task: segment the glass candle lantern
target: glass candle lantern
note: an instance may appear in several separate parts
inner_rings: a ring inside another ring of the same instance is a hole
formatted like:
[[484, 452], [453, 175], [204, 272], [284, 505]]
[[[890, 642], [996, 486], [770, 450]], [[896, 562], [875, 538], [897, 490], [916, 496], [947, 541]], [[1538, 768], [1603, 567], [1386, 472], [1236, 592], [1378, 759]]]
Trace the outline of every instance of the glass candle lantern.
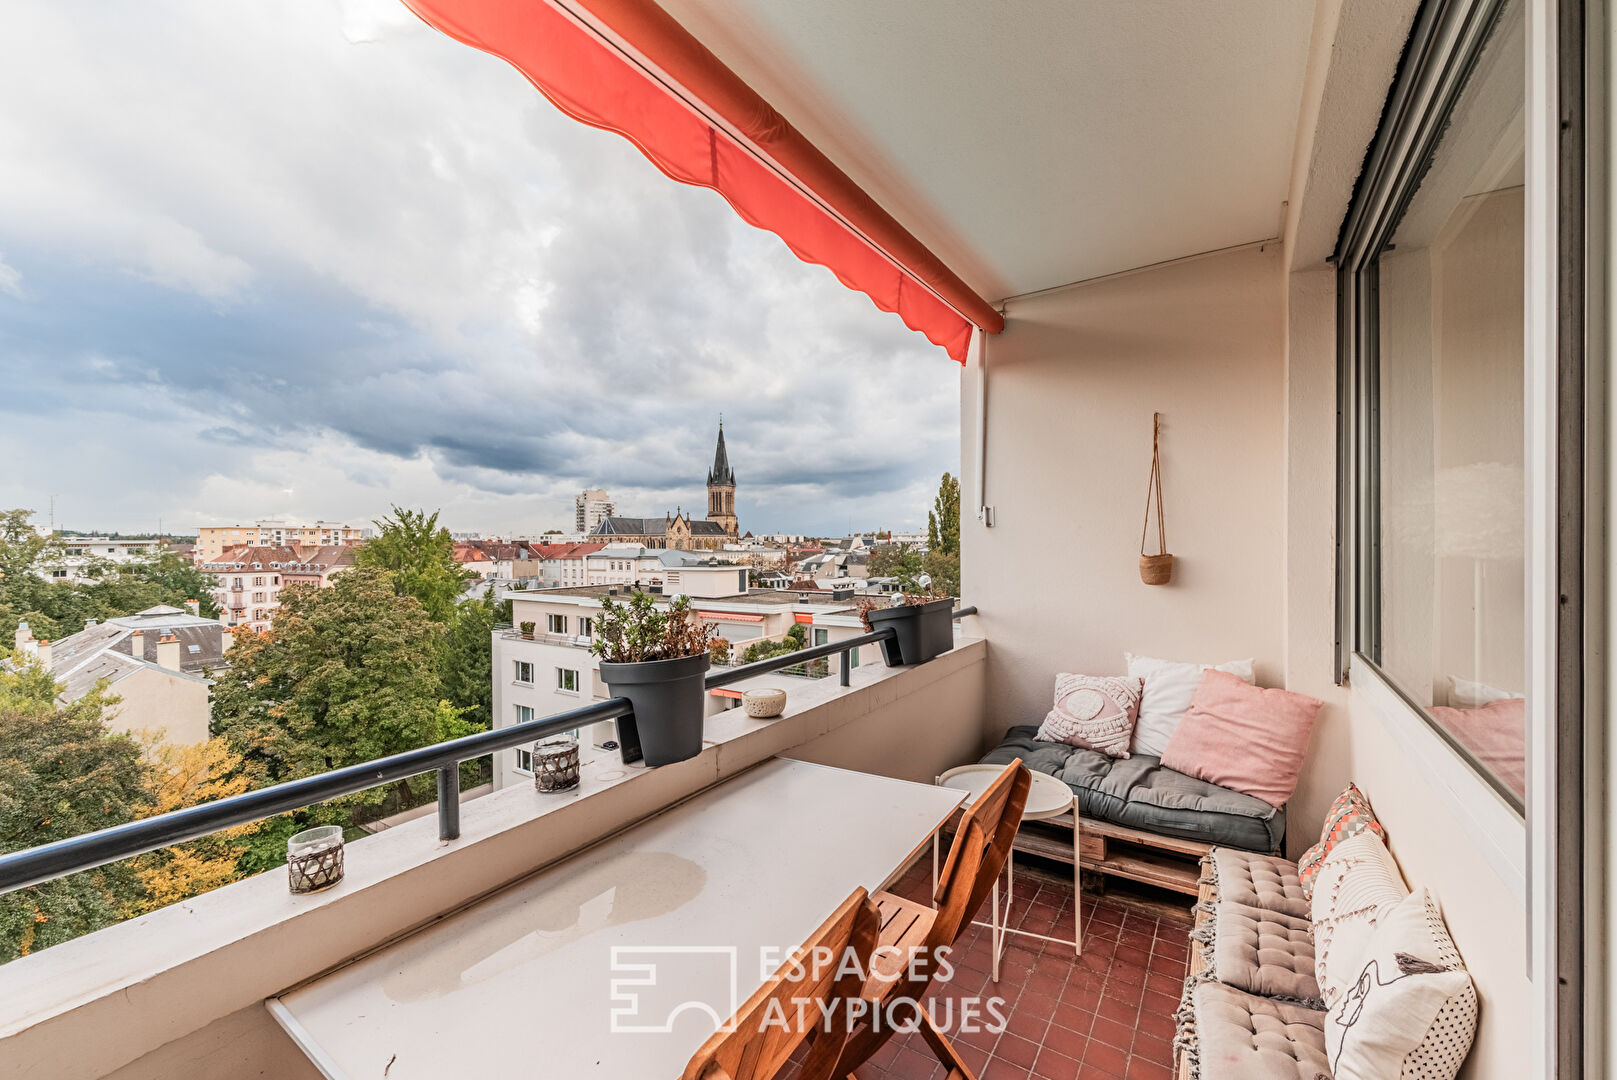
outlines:
[[560, 792], [574, 789], [579, 785], [580, 771], [579, 743], [575, 733], [568, 733], [536, 742], [532, 750], [534, 774], [536, 789], [542, 792]]
[[341, 826], [329, 825], [304, 830], [289, 837], [287, 845], [287, 861], [290, 891], [295, 894], [313, 893], [330, 887], [341, 881], [344, 875], [344, 842]]

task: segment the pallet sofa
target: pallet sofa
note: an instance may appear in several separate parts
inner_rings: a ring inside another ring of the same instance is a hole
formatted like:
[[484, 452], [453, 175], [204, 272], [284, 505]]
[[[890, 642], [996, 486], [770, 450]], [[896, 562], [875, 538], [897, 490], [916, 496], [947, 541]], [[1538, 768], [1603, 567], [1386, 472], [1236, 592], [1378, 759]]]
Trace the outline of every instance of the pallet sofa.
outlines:
[[1296, 863], [1279, 857], [1216, 847], [1204, 858], [1188, 976], [1178, 1014], [1175, 1045], [1177, 1080], [1329, 1080], [1333, 1077], [1420, 1077], [1424, 1080], [1452, 1080], [1470, 1049], [1477, 1018], [1477, 995], [1433, 898], [1424, 888], [1410, 893], [1379, 835], [1367, 831], [1340, 843], [1324, 857], [1309, 897]]
[[[1282, 849], [1286, 823], [1285, 811], [1256, 798], [1164, 768], [1157, 757], [1138, 753], [1120, 760], [1091, 749], [1037, 739], [1038, 726], [1010, 727], [1003, 741], [981, 759], [985, 763], [1004, 764], [1019, 757], [1030, 768], [1063, 780], [1076, 793], [1082, 824], [1079, 842], [1080, 867], [1093, 873], [1128, 879], [1195, 896], [1200, 888], [1201, 860], [1215, 846], [1271, 854]], [[1016, 839], [1015, 851], [1072, 863], [1071, 814], [1045, 821], [1026, 823]]]

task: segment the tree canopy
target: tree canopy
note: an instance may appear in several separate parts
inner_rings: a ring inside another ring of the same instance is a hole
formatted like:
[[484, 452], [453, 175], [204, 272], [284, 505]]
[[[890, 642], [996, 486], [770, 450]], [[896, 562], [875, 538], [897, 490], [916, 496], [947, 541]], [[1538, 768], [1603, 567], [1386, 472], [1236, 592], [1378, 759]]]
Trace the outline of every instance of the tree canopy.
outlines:
[[418, 599], [431, 620], [447, 624], [453, 615], [462, 590], [475, 575], [455, 561], [453, 539], [447, 529], [438, 525], [439, 513], [394, 507], [393, 515], [374, 522], [379, 534], [364, 543], [356, 552], [356, 566], [388, 571], [397, 593]]
[[[154, 803], [149, 787], [150, 769], [133, 737], [109, 734], [102, 710], [117, 700], [97, 690], [63, 706], [55, 700], [59, 687], [44, 668], [30, 663], [17, 672], [0, 671], [0, 852], [13, 851], [129, 822]], [[131, 863], [116, 863], [0, 896], [0, 960], [8, 960], [120, 921], [129, 907], [140, 902], [144, 891]]]

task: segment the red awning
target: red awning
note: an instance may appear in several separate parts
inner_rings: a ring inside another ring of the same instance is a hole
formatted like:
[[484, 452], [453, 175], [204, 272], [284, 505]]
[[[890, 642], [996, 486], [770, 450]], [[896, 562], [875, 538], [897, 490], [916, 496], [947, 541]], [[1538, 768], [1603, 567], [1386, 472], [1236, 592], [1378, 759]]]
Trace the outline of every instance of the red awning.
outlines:
[[699, 619], [718, 621], [741, 622], [764, 622], [764, 615], [701, 611], [696, 611], [696, 615]]
[[794, 623], [812, 624], [814, 620], [813, 613], [804, 613], [798, 612], [794, 614]]
[[624, 135], [671, 179], [719, 191], [746, 222], [777, 234], [800, 259], [828, 267], [846, 287], [858, 289], [964, 364], [973, 324], [997, 334], [1004, 318], [672, 18], [651, 0], [404, 0], [424, 21], [451, 37], [506, 60], [524, 74], [555, 106], [582, 122]]

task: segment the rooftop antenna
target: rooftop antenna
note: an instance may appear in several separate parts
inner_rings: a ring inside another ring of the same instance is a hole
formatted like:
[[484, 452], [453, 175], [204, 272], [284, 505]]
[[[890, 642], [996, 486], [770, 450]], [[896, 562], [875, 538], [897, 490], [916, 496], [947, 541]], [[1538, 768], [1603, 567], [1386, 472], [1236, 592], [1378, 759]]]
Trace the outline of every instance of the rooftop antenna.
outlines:
[[54, 504], [57, 496], [54, 494], [49, 495], [49, 528], [53, 535], [56, 531], [54, 517]]

